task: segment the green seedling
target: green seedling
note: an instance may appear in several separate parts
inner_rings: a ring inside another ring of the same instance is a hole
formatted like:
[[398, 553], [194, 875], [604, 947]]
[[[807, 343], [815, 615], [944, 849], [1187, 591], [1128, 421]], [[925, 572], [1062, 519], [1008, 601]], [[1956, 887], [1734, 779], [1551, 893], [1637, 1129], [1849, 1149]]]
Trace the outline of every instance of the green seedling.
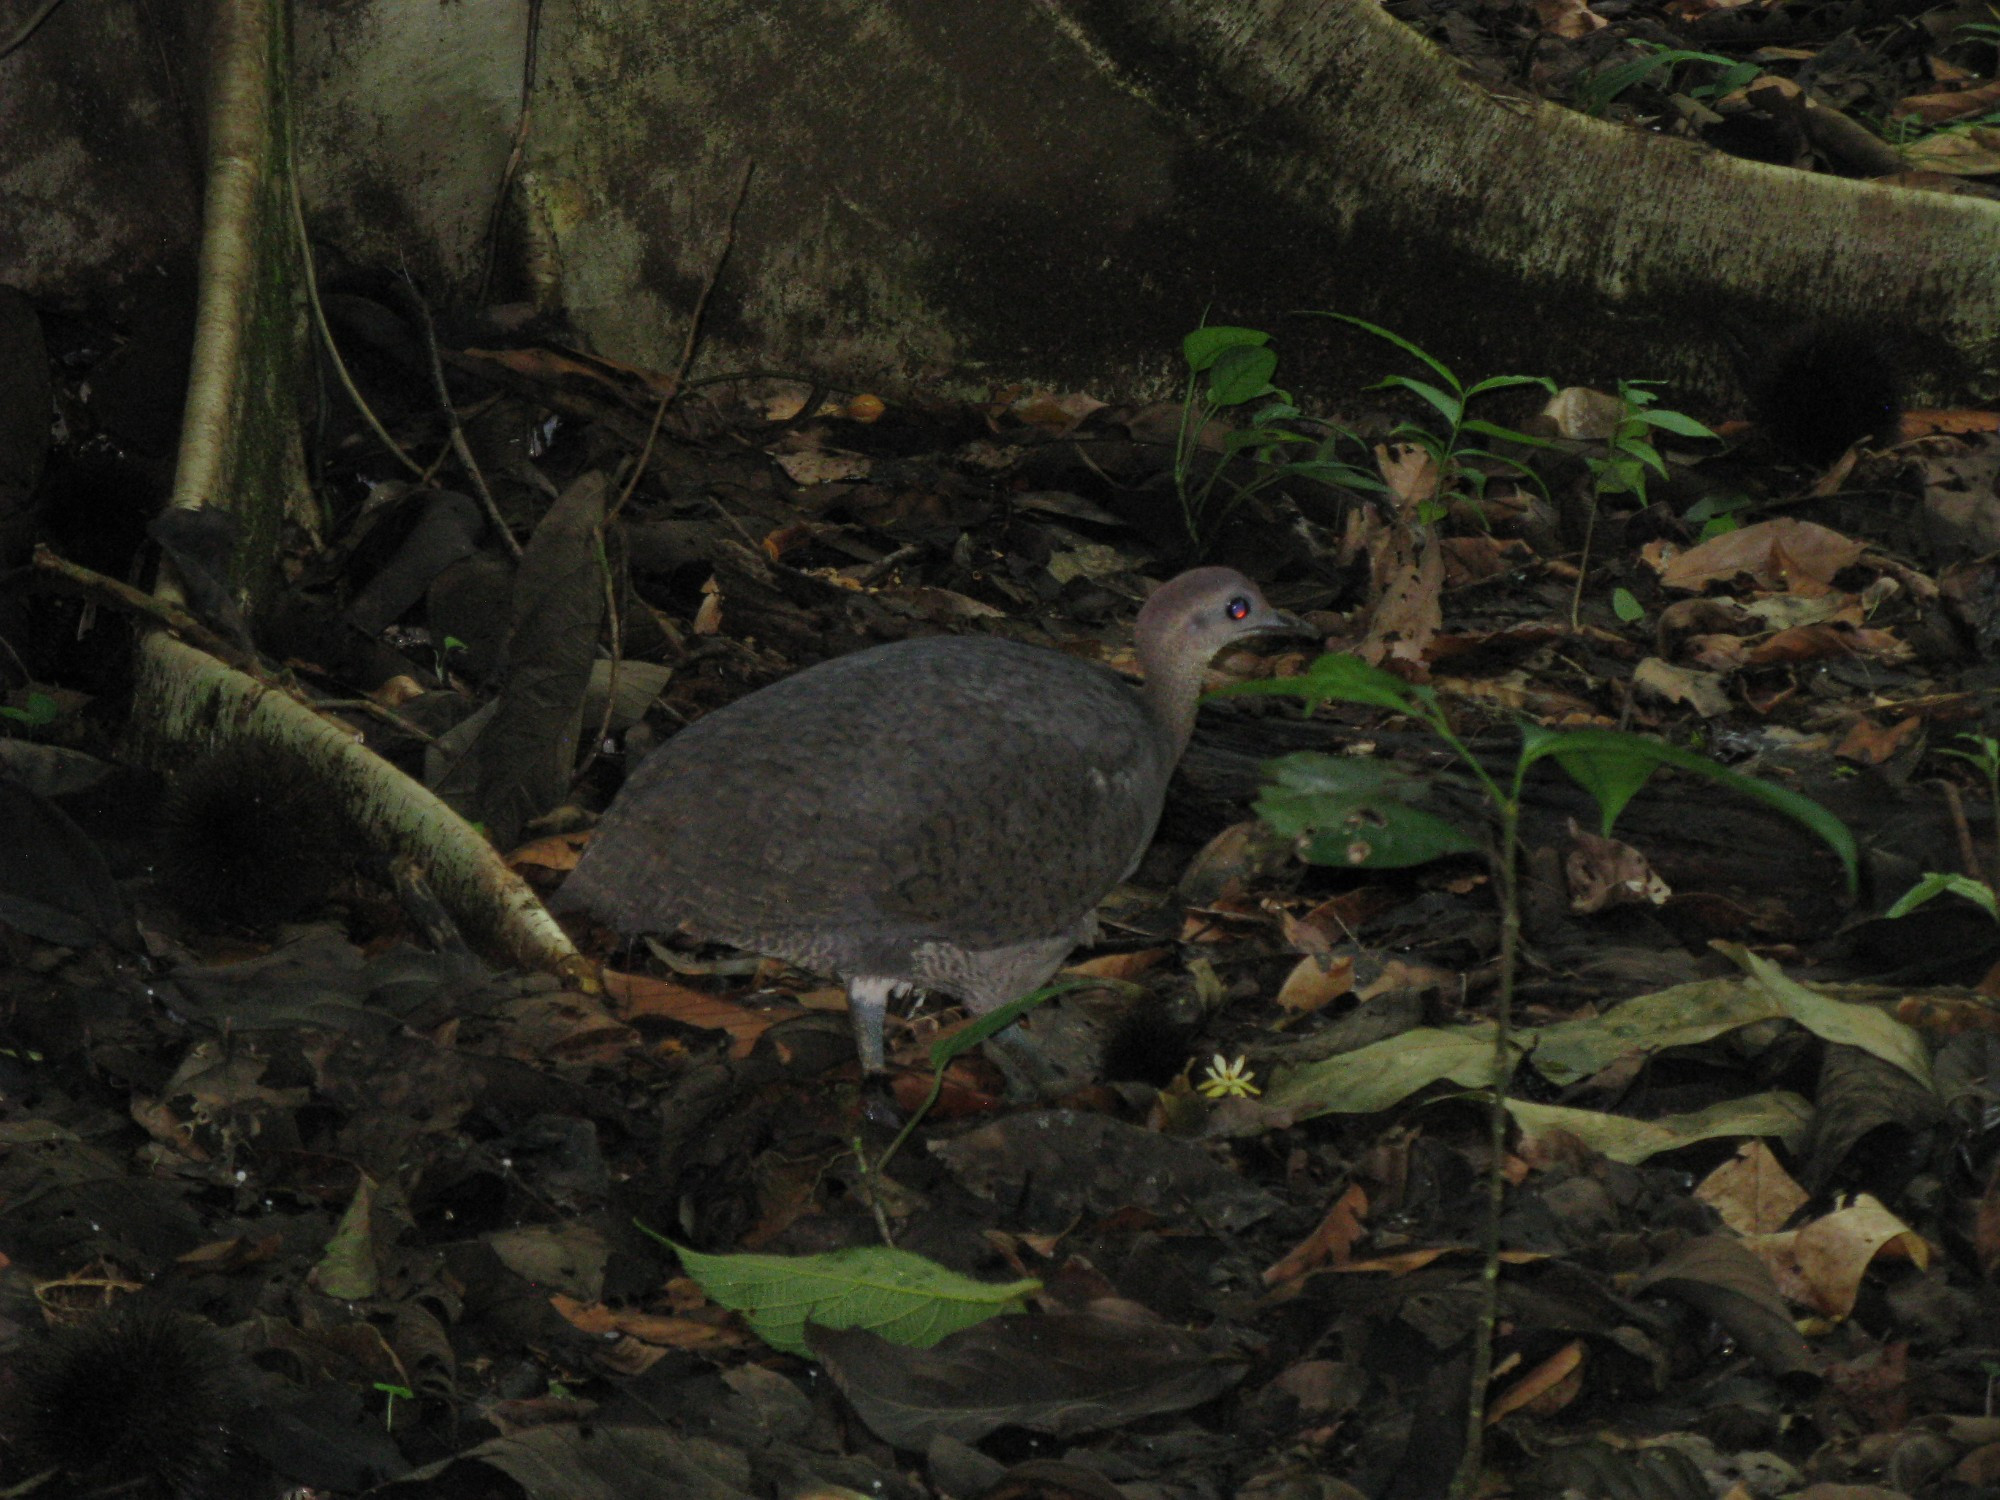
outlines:
[[385, 1427], [393, 1431], [393, 1415], [395, 1403], [398, 1398], [413, 1400], [416, 1393], [411, 1388], [393, 1383], [375, 1382], [372, 1388], [386, 1396], [385, 1417]]
[[1555, 383], [1545, 376], [1503, 375], [1488, 377], [1467, 386], [1449, 367], [1411, 341], [1383, 327], [1346, 314], [1320, 310], [1311, 314], [1347, 323], [1389, 343], [1421, 362], [1436, 377], [1435, 381], [1394, 374], [1375, 383], [1370, 389], [1399, 389], [1418, 397], [1444, 419], [1442, 434], [1415, 422], [1400, 422], [1388, 435], [1391, 441], [1411, 442], [1431, 456], [1439, 476], [1438, 497], [1420, 508], [1417, 521], [1428, 525], [1445, 515], [1450, 497], [1462, 493], [1476, 502], [1482, 500], [1488, 477], [1477, 463], [1495, 464], [1528, 481], [1546, 496], [1546, 489], [1528, 465], [1479, 445], [1473, 439], [1495, 440], [1535, 447], [1549, 447], [1547, 441], [1467, 414], [1472, 401], [1512, 387], [1537, 386], [1554, 395]]
[[[1271, 383], [1278, 361], [1267, 332], [1239, 327], [1205, 326], [1187, 335], [1182, 345], [1188, 373], [1174, 455], [1174, 481], [1188, 538], [1199, 549], [1233, 509], [1258, 491], [1292, 476], [1371, 491], [1385, 488], [1375, 474], [1339, 456], [1345, 443], [1367, 452], [1360, 439], [1340, 426], [1306, 417], [1288, 393]], [[1200, 462], [1202, 433], [1224, 410], [1249, 409], [1247, 425], [1229, 431], [1222, 440], [1221, 453], [1204, 467]], [[1240, 456], [1257, 466], [1247, 480], [1232, 470], [1232, 461]], [[1227, 487], [1219, 501], [1216, 490]]]
[[1360, 867], [1415, 864], [1455, 853], [1484, 850], [1496, 889], [1501, 919], [1495, 1034], [1490, 1075], [1487, 1201], [1483, 1224], [1483, 1308], [1474, 1332], [1466, 1449], [1451, 1491], [1455, 1497], [1472, 1494], [1479, 1472], [1498, 1303], [1499, 1223], [1504, 1204], [1508, 1090], [1517, 1057], [1511, 1023], [1520, 940], [1519, 829], [1526, 774], [1538, 762], [1551, 758], [1597, 801], [1606, 835], [1630, 800], [1661, 767], [1701, 776], [1786, 814], [1826, 841], [1842, 859], [1850, 893], [1858, 881], [1858, 854], [1852, 835], [1836, 817], [1803, 796], [1727, 769], [1706, 757], [1633, 734], [1598, 729], [1554, 731], [1522, 723], [1520, 751], [1504, 782], [1486, 769], [1455, 731], [1434, 689], [1412, 685], [1351, 655], [1326, 655], [1300, 677], [1239, 683], [1213, 696], [1282, 695], [1302, 697], [1311, 706], [1335, 701], [1390, 710], [1423, 725], [1447, 747], [1487, 806], [1491, 827], [1470, 830], [1426, 805], [1433, 781], [1375, 761], [1304, 752], [1279, 758], [1265, 768], [1274, 783], [1258, 801], [1258, 813], [1310, 862]]
[[27, 695], [25, 707], [0, 706], [0, 718], [30, 728], [42, 728], [54, 722], [58, 713], [57, 701], [51, 696], [37, 691], [30, 691]]
[[[2000, 924], [2000, 895], [1991, 881], [1969, 876], [1929, 871], [1883, 913], [1887, 918], [1900, 918], [1938, 896], [1951, 893], [1974, 903]], [[1967, 734], [1955, 737], [1970, 749], [1939, 748], [1938, 753], [1967, 762], [1978, 771], [1986, 784], [1990, 816], [1996, 832], [2000, 836], [2000, 740], [1984, 735]]]
[[1588, 574], [1594, 531], [1601, 502], [1606, 495], [1630, 494], [1643, 507], [1647, 502], [1648, 475], [1667, 477], [1667, 468], [1652, 439], [1656, 430], [1693, 439], [1715, 439], [1715, 434], [1701, 422], [1680, 412], [1653, 407], [1658, 394], [1645, 388], [1660, 382], [1648, 380], [1618, 381], [1619, 415], [1611, 433], [1605, 438], [1605, 454], [1585, 458], [1592, 480], [1591, 504], [1576, 584], [1571, 601], [1570, 626], [1577, 629], [1582, 594]]
[[1655, 43], [1634, 41], [1632, 45], [1645, 49], [1643, 55], [1608, 67], [1587, 78], [1574, 94], [1574, 107], [1590, 115], [1601, 115], [1619, 95], [1664, 70], [1670, 71], [1693, 65], [1713, 67], [1719, 70], [1708, 83], [1685, 86], [1678, 91], [1697, 100], [1719, 98], [1747, 86], [1764, 71], [1757, 65], [1706, 52], [1669, 48]]
[[1692, 504], [1682, 517], [1685, 523], [1698, 529], [1697, 540], [1703, 541], [1740, 528], [1739, 515], [1751, 507], [1752, 498], [1739, 492], [1706, 496]]

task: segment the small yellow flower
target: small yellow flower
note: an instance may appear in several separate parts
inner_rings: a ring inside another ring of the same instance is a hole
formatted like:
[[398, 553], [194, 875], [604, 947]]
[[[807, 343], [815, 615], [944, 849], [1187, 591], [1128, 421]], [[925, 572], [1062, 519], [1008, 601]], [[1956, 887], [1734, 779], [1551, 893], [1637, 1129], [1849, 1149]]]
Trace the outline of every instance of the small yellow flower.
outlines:
[[1232, 1061], [1216, 1053], [1209, 1064], [1204, 1077], [1197, 1087], [1198, 1092], [1212, 1099], [1228, 1097], [1250, 1097], [1259, 1095], [1261, 1091], [1254, 1083], [1247, 1064], [1247, 1057], [1239, 1056]]

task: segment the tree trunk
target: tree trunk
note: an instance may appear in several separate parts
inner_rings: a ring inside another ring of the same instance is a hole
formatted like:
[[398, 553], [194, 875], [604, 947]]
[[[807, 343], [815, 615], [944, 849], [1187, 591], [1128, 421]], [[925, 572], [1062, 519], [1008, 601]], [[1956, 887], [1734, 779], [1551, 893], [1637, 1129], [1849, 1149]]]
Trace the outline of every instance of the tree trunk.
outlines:
[[[1682, 393], [1729, 399], [1736, 383], [1724, 330], [1756, 343], [1799, 323], [1832, 321], [1882, 333], [1933, 398], [2000, 391], [2000, 204], [1773, 168], [1483, 89], [1370, 0], [987, 0], [976, 6], [893, 0], [760, 7], [716, 0], [548, 0], [541, 13], [541, 74], [508, 236], [516, 288], [567, 309], [604, 353], [671, 369], [718, 251], [739, 170], [756, 163], [733, 254], [709, 304], [705, 370], [768, 366], [816, 371], [861, 389], [974, 391], [1007, 380], [1139, 395], [1175, 388], [1179, 336], [1205, 317], [1278, 330], [1288, 384], [1351, 388], [1395, 357], [1297, 309], [1333, 308], [1397, 327], [1469, 375], [1516, 369], [1602, 384], [1618, 376], [1666, 378]], [[471, 284], [484, 267], [484, 223], [514, 128], [521, 13], [407, 0], [308, 0], [302, 27], [310, 190], [320, 231], [365, 256], [391, 260], [420, 246], [433, 272]]]

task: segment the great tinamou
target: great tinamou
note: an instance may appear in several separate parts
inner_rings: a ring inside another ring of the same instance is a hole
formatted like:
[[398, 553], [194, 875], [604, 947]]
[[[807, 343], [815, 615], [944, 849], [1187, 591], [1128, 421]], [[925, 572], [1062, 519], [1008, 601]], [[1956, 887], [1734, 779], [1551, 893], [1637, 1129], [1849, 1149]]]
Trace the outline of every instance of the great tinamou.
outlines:
[[[673, 929], [844, 978], [864, 1070], [884, 1070], [883, 1021], [891, 994], [912, 986], [944, 992], [982, 1015], [1042, 985], [1093, 930], [1096, 904], [1140, 862], [1161, 813], [1169, 779], [1190, 735], [1205, 666], [1219, 650], [1246, 635], [1299, 628], [1237, 571], [1211, 566], [1183, 573], [1154, 591], [1137, 618], [1135, 648], [1146, 679], [1136, 690], [1108, 669], [1050, 650], [994, 638], [934, 636], [880, 646], [823, 663], [750, 694], [674, 736], [644, 760], [616, 796], [558, 897], [558, 909], [582, 909], [622, 934]], [[1033, 1060], [1012, 1036], [1015, 1063]]]

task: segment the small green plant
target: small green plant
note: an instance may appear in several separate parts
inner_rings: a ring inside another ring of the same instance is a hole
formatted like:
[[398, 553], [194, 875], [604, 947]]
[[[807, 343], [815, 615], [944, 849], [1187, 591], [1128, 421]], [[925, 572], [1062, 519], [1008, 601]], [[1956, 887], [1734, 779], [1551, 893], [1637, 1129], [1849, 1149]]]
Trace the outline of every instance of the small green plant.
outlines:
[[1645, 618], [1645, 608], [1629, 589], [1620, 586], [1613, 589], [1611, 600], [1611, 605], [1614, 615], [1622, 622], [1628, 624], [1637, 623]]
[[1759, 65], [1705, 52], [1669, 48], [1660, 44], [1635, 40], [1632, 45], [1644, 49], [1643, 55], [1607, 67], [1585, 79], [1573, 96], [1574, 107], [1590, 115], [1601, 115], [1619, 95], [1661, 71], [1692, 65], [1708, 65], [1719, 70], [1708, 83], [1685, 86], [1679, 91], [1694, 99], [1719, 98], [1746, 86], [1763, 72]]
[[1415, 720], [1445, 744], [1485, 802], [1494, 826], [1475, 833], [1425, 806], [1435, 781], [1378, 761], [1304, 752], [1279, 758], [1265, 767], [1273, 782], [1256, 804], [1265, 822], [1293, 839], [1302, 858], [1315, 863], [1367, 867], [1410, 865], [1483, 848], [1493, 877], [1501, 918], [1495, 1034], [1490, 1073], [1487, 1203], [1483, 1223], [1483, 1309], [1474, 1333], [1465, 1454], [1452, 1488], [1454, 1497], [1471, 1494], [1478, 1476], [1498, 1305], [1499, 1225], [1504, 1203], [1508, 1089], [1517, 1056], [1510, 1030], [1520, 940], [1519, 829], [1526, 773], [1543, 759], [1553, 759], [1599, 803], [1604, 834], [1653, 773], [1664, 767], [1701, 776], [1780, 811], [1820, 836], [1841, 857], [1850, 893], [1858, 883], [1858, 853], [1852, 836], [1840, 820], [1806, 797], [1727, 769], [1706, 757], [1634, 734], [1596, 729], [1553, 731], [1522, 723], [1520, 751], [1507, 781], [1496, 780], [1458, 735], [1433, 689], [1410, 684], [1351, 655], [1325, 655], [1300, 677], [1241, 682], [1214, 695], [1296, 695], [1312, 706], [1333, 701], [1387, 709]]
[[1666, 478], [1667, 468], [1652, 440], [1657, 430], [1688, 438], [1713, 439], [1716, 435], [1702, 423], [1678, 411], [1654, 408], [1658, 393], [1645, 388], [1660, 382], [1647, 380], [1618, 381], [1619, 416], [1605, 440], [1605, 454], [1585, 458], [1592, 480], [1591, 504], [1570, 613], [1570, 628], [1577, 629], [1581, 598], [1588, 575], [1595, 525], [1604, 496], [1629, 493], [1643, 507], [1647, 502], [1648, 474]]
[[399, 1398], [407, 1400], [414, 1399], [415, 1393], [413, 1389], [399, 1384], [380, 1382], [374, 1382], [373, 1389], [386, 1395], [385, 1416], [385, 1427], [393, 1431], [393, 1416], [395, 1403]]
[[[1943, 894], [1954, 894], [1979, 906], [1993, 920], [2000, 924], [2000, 895], [1991, 881], [1965, 875], [1928, 872], [1883, 913], [1887, 918], [1899, 918]], [[2000, 837], [2000, 740], [1984, 735], [1965, 734], [1956, 737], [1971, 747], [1967, 749], [1940, 748], [1938, 753], [1968, 762], [1979, 772], [1987, 787], [1990, 814], [1996, 833]]]
[[[1349, 487], [1379, 491], [1385, 487], [1373, 473], [1339, 457], [1343, 443], [1367, 450], [1355, 435], [1336, 425], [1305, 417], [1290, 395], [1271, 383], [1278, 363], [1268, 334], [1259, 330], [1218, 325], [1202, 327], [1188, 334], [1182, 343], [1188, 374], [1172, 469], [1188, 539], [1199, 547], [1233, 509], [1253, 494], [1288, 477], [1304, 477]], [[1245, 426], [1227, 432], [1220, 451], [1199, 475], [1202, 432], [1224, 411], [1258, 404]], [[1262, 466], [1246, 481], [1231, 472], [1231, 461], [1240, 456]], [[1226, 484], [1228, 497], [1216, 507], [1215, 491]], [[1317, 437], [1298, 429], [1308, 426], [1322, 429]]]
[[31, 691], [27, 694], [25, 707], [0, 706], [0, 718], [16, 723], [28, 728], [42, 728], [54, 722], [58, 714], [58, 704], [52, 696], [38, 691]]
[[1475, 462], [1494, 463], [1526, 479], [1546, 496], [1546, 490], [1529, 465], [1470, 442], [1469, 438], [1506, 441], [1534, 447], [1549, 447], [1546, 441], [1468, 414], [1470, 402], [1501, 390], [1533, 385], [1555, 395], [1555, 383], [1544, 376], [1504, 375], [1487, 377], [1467, 387], [1449, 367], [1411, 341], [1387, 329], [1351, 315], [1322, 311], [1312, 314], [1345, 322], [1389, 343], [1420, 361], [1438, 378], [1434, 381], [1393, 374], [1375, 383], [1370, 389], [1400, 389], [1419, 397], [1442, 417], [1446, 426], [1442, 435], [1414, 422], [1401, 422], [1388, 434], [1390, 441], [1407, 441], [1421, 448], [1431, 457], [1438, 471], [1438, 498], [1419, 508], [1418, 521], [1428, 525], [1444, 515], [1462, 482], [1475, 502], [1482, 500], [1488, 475]]
[[1683, 522], [1698, 529], [1697, 540], [1702, 541], [1740, 528], [1738, 516], [1754, 504], [1749, 496], [1737, 491], [1706, 496], [1692, 504], [1683, 515]]

